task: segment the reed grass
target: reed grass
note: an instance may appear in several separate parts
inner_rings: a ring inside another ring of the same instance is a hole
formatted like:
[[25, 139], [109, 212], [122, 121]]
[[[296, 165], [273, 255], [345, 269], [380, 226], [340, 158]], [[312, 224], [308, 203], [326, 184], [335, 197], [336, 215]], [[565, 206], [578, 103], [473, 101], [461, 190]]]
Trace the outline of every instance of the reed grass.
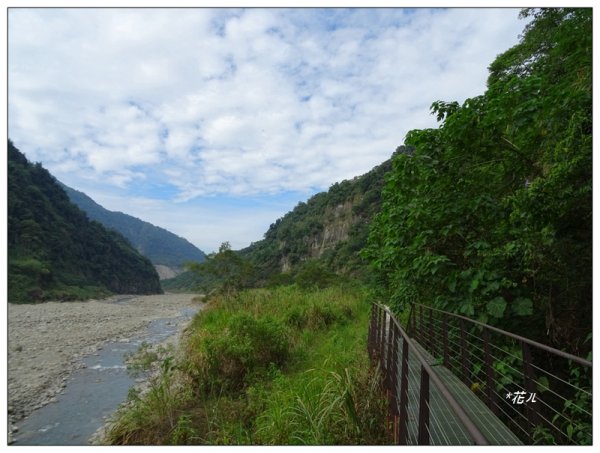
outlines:
[[356, 284], [309, 291], [292, 285], [266, 289], [254, 289], [241, 292], [234, 297], [214, 296], [195, 317], [178, 351], [171, 356], [161, 358], [162, 368], [145, 394], [133, 397], [118, 413], [105, 438], [107, 444], [302, 445], [370, 445], [391, 443], [385, 431], [385, 404], [378, 370], [371, 368], [366, 353], [366, 342], [369, 306], [365, 290]]

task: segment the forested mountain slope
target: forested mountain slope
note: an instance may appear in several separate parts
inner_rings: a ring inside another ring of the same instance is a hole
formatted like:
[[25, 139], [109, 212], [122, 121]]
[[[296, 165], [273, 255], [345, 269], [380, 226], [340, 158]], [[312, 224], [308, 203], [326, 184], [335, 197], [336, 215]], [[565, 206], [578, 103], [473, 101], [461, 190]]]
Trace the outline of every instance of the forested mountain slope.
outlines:
[[109, 229], [114, 229], [124, 236], [140, 253], [148, 258], [153, 264], [166, 266], [177, 272], [183, 268], [184, 263], [191, 261], [202, 262], [205, 258], [205, 254], [188, 241], [166, 230], [127, 214], [107, 210], [84, 193], [68, 187], [63, 184], [63, 188], [73, 203], [88, 214], [89, 218], [99, 222]]
[[[370, 221], [379, 210], [381, 203], [380, 193], [383, 186], [385, 173], [391, 169], [391, 161], [388, 160], [364, 175], [332, 185], [327, 192], [321, 192], [313, 196], [306, 202], [301, 202], [291, 211], [271, 225], [262, 240], [254, 243], [239, 252], [251, 261], [257, 269], [258, 277], [263, 279], [282, 273], [292, 272], [302, 265], [310, 261], [317, 261], [328, 269], [340, 273], [360, 273], [367, 263], [357, 254], [366, 244]], [[406, 148], [400, 146], [395, 154], [406, 152]]]
[[29, 302], [56, 299], [65, 300], [92, 296], [109, 292], [143, 294], [161, 293], [161, 289], [157, 274], [149, 260], [137, 253], [120, 234], [108, 230], [98, 223], [87, 219], [86, 214], [70, 202], [66, 194], [52, 175], [38, 163], [32, 165], [21, 152], [9, 141], [8, 146], [8, 298], [10, 302]]

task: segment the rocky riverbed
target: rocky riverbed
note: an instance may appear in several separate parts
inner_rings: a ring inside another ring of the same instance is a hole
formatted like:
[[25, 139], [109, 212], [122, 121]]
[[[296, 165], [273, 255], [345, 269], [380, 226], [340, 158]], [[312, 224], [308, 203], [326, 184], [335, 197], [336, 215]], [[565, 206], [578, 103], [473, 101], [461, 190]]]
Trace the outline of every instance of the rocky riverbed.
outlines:
[[149, 296], [115, 296], [107, 299], [82, 302], [53, 302], [31, 305], [19, 305], [9, 304], [8, 311], [8, 404], [9, 442], [17, 422], [35, 410], [52, 402], [65, 387], [70, 375], [76, 370], [85, 366], [82, 360], [86, 355], [95, 354], [108, 341], [126, 342], [147, 327], [152, 320], [179, 317], [182, 309], [200, 305], [193, 300], [198, 295], [188, 294], [166, 294]]

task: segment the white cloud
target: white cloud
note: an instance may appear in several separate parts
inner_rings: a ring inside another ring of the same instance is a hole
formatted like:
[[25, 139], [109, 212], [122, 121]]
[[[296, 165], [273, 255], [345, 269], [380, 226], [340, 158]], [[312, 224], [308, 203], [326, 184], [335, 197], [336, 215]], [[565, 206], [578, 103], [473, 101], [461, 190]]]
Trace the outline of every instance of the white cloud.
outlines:
[[364, 173], [389, 157], [409, 129], [436, 126], [428, 108], [433, 100], [461, 100], [484, 92], [487, 68], [497, 54], [514, 45], [525, 24], [517, 19], [517, 9], [247, 9], [14, 9], [9, 9], [9, 137], [33, 160], [40, 161], [61, 179], [96, 184], [100, 193], [111, 185], [139, 193], [145, 187], [169, 187], [170, 198], [181, 201], [209, 195], [254, 195], [325, 189], [335, 181]]

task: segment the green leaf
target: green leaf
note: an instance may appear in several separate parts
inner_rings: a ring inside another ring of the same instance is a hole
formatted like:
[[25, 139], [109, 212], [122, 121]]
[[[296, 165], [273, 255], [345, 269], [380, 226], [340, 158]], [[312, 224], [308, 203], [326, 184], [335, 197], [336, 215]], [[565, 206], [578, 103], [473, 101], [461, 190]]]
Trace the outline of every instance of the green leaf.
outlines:
[[497, 297], [487, 303], [486, 307], [488, 314], [497, 318], [501, 318], [505, 311], [507, 304], [503, 297]]
[[456, 288], [456, 284], [457, 282], [455, 277], [453, 278], [451, 278], [448, 284], [448, 287], [451, 292], [455, 292]]
[[478, 321], [482, 323], [487, 324], [489, 319], [487, 314], [485, 313], [481, 313], [478, 317]]
[[465, 303], [467, 304], [463, 304], [460, 308], [460, 311], [467, 316], [473, 316], [474, 314], [474, 308], [472, 304], [470, 303]]
[[549, 381], [546, 376], [542, 376], [538, 379], [537, 388], [538, 392], [543, 392], [549, 389], [550, 385]]
[[530, 299], [526, 298], [516, 298], [512, 303], [512, 308], [515, 314], [519, 316], [528, 316], [533, 314], [533, 303]]

